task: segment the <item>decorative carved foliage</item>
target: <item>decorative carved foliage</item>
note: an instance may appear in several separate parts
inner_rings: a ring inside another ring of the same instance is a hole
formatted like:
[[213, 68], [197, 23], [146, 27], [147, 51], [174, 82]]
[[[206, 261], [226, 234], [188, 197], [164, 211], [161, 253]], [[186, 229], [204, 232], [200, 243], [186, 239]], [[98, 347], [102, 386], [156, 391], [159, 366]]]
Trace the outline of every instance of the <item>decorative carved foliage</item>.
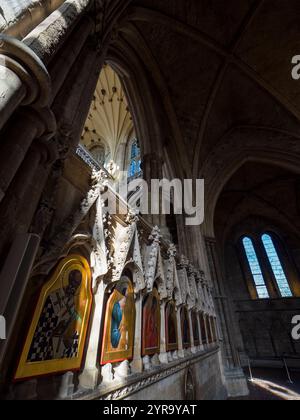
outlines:
[[108, 269], [107, 256], [106, 250], [104, 230], [103, 221], [103, 216], [102, 212], [103, 204], [101, 197], [99, 197], [97, 202], [96, 209], [96, 215], [93, 230], [93, 237], [94, 241], [93, 248], [91, 256], [91, 266], [93, 270], [93, 277], [94, 281], [99, 277], [107, 273]]
[[119, 280], [126, 262], [131, 243], [135, 234], [136, 230], [136, 225], [135, 223], [125, 227], [120, 225], [116, 227], [115, 232], [115, 238], [114, 249], [115, 249], [113, 262], [112, 275], [112, 282]]
[[149, 240], [151, 243], [147, 250], [147, 254], [145, 264], [145, 275], [146, 285], [148, 292], [151, 292], [154, 283], [157, 270], [157, 261], [159, 252], [160, 242], [161, 237], [159, 228], [157, 226], [153, 228], [150, 237], [149, 235]]
[[132, 242], [128, 255], [127, 260], [126, 267], [132, 271], [133, 276], [133, 280], [135, 293], [142, 291], [146, 286], [144, 276], [144, 272], [142, 260], [141, 251], [139, 240], [138, 230], [136, 229]]
[[176, 246], [172, 243], [169, 247], [168, 252], [169, 259], [165, 262], [165, 269], [166, 287], [167, 291], [168, 299], [172, 299], [174, 290], [176, 286], [175, 283], [176, 267], [176, 263], [175, 259], [177, 252]]

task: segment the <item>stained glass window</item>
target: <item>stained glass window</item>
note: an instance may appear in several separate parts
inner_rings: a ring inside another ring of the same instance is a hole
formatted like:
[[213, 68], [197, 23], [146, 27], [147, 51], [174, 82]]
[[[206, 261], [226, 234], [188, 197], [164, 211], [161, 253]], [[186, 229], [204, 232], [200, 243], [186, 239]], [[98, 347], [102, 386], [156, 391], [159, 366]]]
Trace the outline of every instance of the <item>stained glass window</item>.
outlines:
[[248, 237], [243, 238], [243, 244], [246, 255], [250, 268], [256, 288], [259, 299], [266, 299], [270, 297], [261, 268], [252, 240]]
[[293, 295], [291, 290], [285, 273], [274, 244], [272, 237], [265, 233], [262, 237], [262, 241], [268, 257], [270, 264], [272, 268], [275, 279], [282, 297], [292, 297]]
[[129, 178], [132, 178], [141, 175], [141, 153], [138, 141], [137, 139], [132, 145], [131, 150], [131, 156], [128, 174]]

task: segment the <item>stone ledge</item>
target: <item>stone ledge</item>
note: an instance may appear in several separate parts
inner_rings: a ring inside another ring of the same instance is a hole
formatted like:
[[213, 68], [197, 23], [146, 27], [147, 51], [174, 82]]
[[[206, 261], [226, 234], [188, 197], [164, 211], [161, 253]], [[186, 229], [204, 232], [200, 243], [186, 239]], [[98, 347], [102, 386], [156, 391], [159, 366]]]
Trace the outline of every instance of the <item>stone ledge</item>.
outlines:
[[69, 399], [76, 400], [120, 400], [133, 394], [180, 371], [185, 369], [192, 364], [202, 361], [218, 353], [220, 349], [218, 345], [214, 349], [196, 354], [174, 362], [154, 368], [151, 372], [145, 372], [141, 374], [132, 375], [120, 382], [115, 382], [110, 385], [105, 384], [105, 386], [101, 385], [96, 390], [87, 391], [79, 390]]

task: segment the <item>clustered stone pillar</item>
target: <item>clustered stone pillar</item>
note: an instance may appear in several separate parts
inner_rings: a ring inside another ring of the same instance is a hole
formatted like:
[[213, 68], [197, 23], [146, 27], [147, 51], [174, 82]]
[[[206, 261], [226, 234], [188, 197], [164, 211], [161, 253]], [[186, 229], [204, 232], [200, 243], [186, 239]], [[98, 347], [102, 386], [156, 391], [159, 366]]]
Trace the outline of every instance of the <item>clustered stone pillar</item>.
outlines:
[[[2, 226], [0, 242], [0, 259], [6, 260], [7, 252], [19, 234], [25, 234], [32, 231], [36, 214], [43, 192], [47, 191], [51, 200], [55, 185], [51, 177], [53, 166], [64, 159], [69, 151], [79, 140], [81, 127], [87, 114], [103, 61], [102, 55], [91, 41], [95, 28], [93, 19], [89, 18], [87, 13], [93, 2], [89, 0], [51, 1], [45, 15], [36, 11], [49, 0], [44, 0], [26, 12], [26, 0], [16, 7], [24, 18], [21, 25], [8, 26], [6, 33], [0, 33], [0, 221]], [[82, 376], [82, 383], [91, 386], [96, 386], [98, 374], [94, 357], [93, 333], [90, 342], [91, 349], [86, 368], [91, 376]], [[18, 318], [14, 326], [14, 334], [22, 333], [22, 320]], [[5, 354], [5, 364], [9, 366], [12, 354]], [[53, 188], [48, 188], [48, 180], [53, 184]], [[8, 35], [17, 35], [19, 39]], [[25, 307], [27, 302], [21, 301]], [[41, 229], [42, 234], [46, 229]], [[17, 266], [21, 261], [16, 261]], [[95, 301], [99, 298], [96, 294]]]
[[180, 358], [184, 358], [185, 356], [185, 351], [183, 347], [182, 326], [181, 328], [181, 307], [178, 307], [177, 310], [176, 314], [177, 316], [177, 327], [178, 345], [178, 354]]
[[199, 339], [200, 343], [199, 346], [199, 350], [202, 351], [204, 350], [204, 337], [202, 336], [202, 332], [200, 320], [200, 315], [198, 312], [197, 317], [197, 319], [199, 335]]
[[219, 319], [222, 335], [220, 338], [222, 351], [227, 389], [229, 396], [244, 395], [248, 395], [248, 389], [246, 380], [240, 365], [239, 359], [235, 345], [234, 330], [232, 327], [234, 325], [232, 309], [227, 295], [226, 295], [222, 272], [220, 266], [218, 257], [216, 240], [213, 238], [206, 238], [206, 245], [211, 275], [214, 286], [215, 294], [214, 298], [216, 303], [216, 307]]
[[0, 130], [4, 125], [15, 110], [21, 105], [29, 105], [41, 108], [46, 107], [49, 102], [51, 90], [51, 83], [49, 74], [41, 59], [27, 46], [22, 42], [14, 38], [1, 34], [0, 37]]
[[191, 350], [192, 353], [195, 353], [196, 351], [194, 341], [193, 326], [192, 319], [192, 315], [190, 310], [189, 309], [188, 314], [189, 327], [190, 333]]
[[135, 304], [136, 308], [136, 316], [135, 331], [134, 346], [134, 350], [133, 359], [131, 363], [131, 370], [133, 374], [135, 373], [139, 373], [143, 371], [143, 361], [141, 356], [142, 352], [141, 344], [142, 342], [141, 334], [142, 330], [142, 317], [143, 297], [141, 292], [139, 292], [136, 296]]

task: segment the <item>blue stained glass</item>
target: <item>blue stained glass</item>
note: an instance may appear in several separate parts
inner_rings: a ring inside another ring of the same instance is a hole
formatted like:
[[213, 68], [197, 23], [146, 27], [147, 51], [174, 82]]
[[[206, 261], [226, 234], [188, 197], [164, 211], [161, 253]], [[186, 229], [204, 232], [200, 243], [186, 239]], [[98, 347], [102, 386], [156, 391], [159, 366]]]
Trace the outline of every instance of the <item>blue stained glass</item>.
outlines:
[[139, 146], [138, 141], [136, 141], [132, 144], [131, 149], [131, 158], [128, 173], [130, 178], [135, 176], [141, 174], [142, 170], [141, 169], [141, 161], [140, 156], [141, 154]]
[[276, 280], [278, 286], [282, 297], [292, 297], [293, 295], [291, 290], [286, 276], [274, 244], [273, 240], [270, 235], [264, 234], [262, 237], [262, 241], [268, 257], [270, 263]]
[[266, 299], [270, 297], [268, 292], [264, 278], [257, 256], [256, 252], [254, 248], [253, 243], [251, 239], [246, 236], [243, 240], [243, 244], [244, 248], [250, 268], [256, 288], [259, 299]]
[[136, 162], [134, 161], [132, 161], [130, 167], [130, 175], [131, 177], [135, 175], [136, 171]]

